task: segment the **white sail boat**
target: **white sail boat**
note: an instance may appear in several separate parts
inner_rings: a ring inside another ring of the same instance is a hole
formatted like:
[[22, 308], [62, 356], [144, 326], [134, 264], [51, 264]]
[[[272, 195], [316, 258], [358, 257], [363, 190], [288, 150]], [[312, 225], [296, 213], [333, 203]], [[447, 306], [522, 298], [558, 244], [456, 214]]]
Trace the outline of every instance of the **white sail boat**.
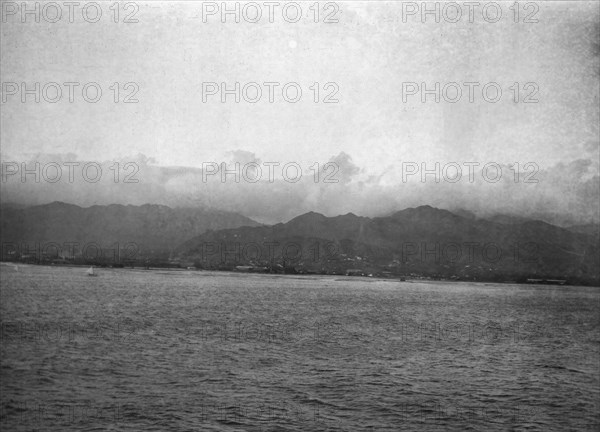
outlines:
[[87, 271], [87, 275], [90, 276], [98, 276], [94, 271], [93, 266], [91, 266]]

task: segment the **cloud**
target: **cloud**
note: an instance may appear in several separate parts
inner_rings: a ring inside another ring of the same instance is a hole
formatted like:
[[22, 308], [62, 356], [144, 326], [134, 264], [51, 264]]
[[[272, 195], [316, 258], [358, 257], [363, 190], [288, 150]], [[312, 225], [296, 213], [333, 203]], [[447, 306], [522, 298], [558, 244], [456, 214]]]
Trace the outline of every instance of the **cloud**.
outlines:
[[[332, 156], [329, 161], [336, 172], [337, 176], [335, 176], [339, 181], [340, 183], [345, 184], [349, 183], [354, 177], [354, 176], [360, 172], [360, 168], [352, 162], [352, 157], [344, 152], [340, 152], [337, 156]], [[328, 170], [324, 168], [322, 174], [327, 175], [327, 171], [332, 172], [331, 168]]]
[[[465, 170], [460, 181], [453, 183], [442, 176], [439, 182], [430, 174], [423, 183], [421, 174], [403, 178], [401, 167], [391, 164], [381, 173], [371, 172], [354, 162], [349, 154], [342, 152], [330, 158], [331, 166], [321, 165], [317, 177], [314, 167], [303, 167], [299, 178], [284, 179], [281, 165], [273, 167], [272, 174], [256, 154], [242, 150], [226, 152], [226, 167], [231, 170], [238, 161], [241, 171], [245, 164], [252, 163], [262, 167], [260, 175], [248, 174], [253, 181], [246, 181], [243, 176], [227, 175], [224, 182], [220, 172], [210, 176], [200, 168], [158, 166], [152, 158], [141, 154], [118, 161], [81, 161], [73, 154], [36, 154], [34, 159], [16, 162], [7, 155], [2, 155], [3, 178], [0, 186], [2, 202], [31, 205], [62, 201], [84, 206], [114, 204], [161, 204], [173, 207], [206, 207], [237, 212], [265, 223], [283, 222], [310, 210], [333, 216], [350, 212], [366, 216], [381, 216], [404, 208], [427, 204], [441, 208], [469, 210], [480, 216], [501, 213], [538, 218], [565, 225], [599, 221], [598, 207], [600, 192], [599, 162], [593, 159], [579, 159], [542, 169], [531, 166], [520, 166], [518, 176], [510, 165], [499, 165], [502, 175], [497, 182], [486, 181], [480, 167], [473, 172], [473, 183]], [[49, 182], [56, 164], [63, 168], [60, 181]], [[21, 178], [22, 162], [27, 170], [34, 171], [38, 162], [37, 177], [33, 172]], [[95, 181], [96, 165], [102, 171], [101, 177]], [[73, 168], [73, 182], [69, 181], [69, 163]], [[493, 181], [494, 169], [486, 173]], [[16, 168], [20, 171], [11, 176], [10, 171]], [[83, 172], [88, 163], [88, 173]], [[290, 177], [295, 170], [289, 169]]]

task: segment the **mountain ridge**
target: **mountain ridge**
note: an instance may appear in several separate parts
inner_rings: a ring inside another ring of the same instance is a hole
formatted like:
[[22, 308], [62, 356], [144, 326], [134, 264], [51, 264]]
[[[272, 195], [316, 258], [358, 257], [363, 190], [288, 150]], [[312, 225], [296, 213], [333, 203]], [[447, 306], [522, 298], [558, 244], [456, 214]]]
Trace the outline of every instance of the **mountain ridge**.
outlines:
[[[184, 260], [196, 262], [200, 268], [232, 268], [237, 265], [271, 267], [275, 264], [293, 266], [297, 271], [342, 273], [359, 266], [366, 273], [390, 273], [480, 279], [538, 277], [545, 277], [598, 282], [598, 270], [593, 259], [598, 258], [599, 244], [596, 238], [542, 221], [528, 220], [506, 224], [486, 219], [474, 219], [457, 215], [450, 211], [429, 206], [420, 206], [399, 211], [387, 216], [372, 218], [347, 215], [328, 217], [311, 212], [296, 217], [287, 222], [269, 226], [245, 227], [208, 232], [185, 241], [175, 249], [175, 255]], [[291, 260], [284, 250], [292, 245], [302, 253]], [[451, 248], [459, 254], [455, 260], [449, 258]], [[253, 257], [244, 252], [251, 248], [255, 251]], [[474, 260], [469, 261], [468, 255], [476, 255]]]
[[213, 209], [173, 208], [158, 204], [129, 205], [117, 204], [84, 207], [56, 201], [46, 204], [24, 208], [0, 206], [0, 237], [3, 243], [3, 260], [6, 246], [18, 247], [22, 244], [35, 243], [39, 244], [76, 242], [80, 244], [95, 243], [101, 249], [135, 243], [135, 256], [128, 256], [137, 263], [152, 260], [194, 263], [199, 267], [231, 269], [238, 265], [262, 267], [293, 267], [294, 271], [340, 273], [353, 269], [376, 274], [416, 275], [474, 280], [491, 279], [513, 280], [522, 277], [550, 277], [597, 283], [599, 239], [594, 233], [595, 226], [560, 227], [540, 220], [492, 218], [473, 218], [468, 212], [460, 216], [451, 211], [430, 206], [411, 207], [383, 216], [371, 218], [350, 213], [329, 217], [313, 211], [301, 214], [284, 223], [265, 225], [238, 214]]
[[60, 245], [67, 243], [88, 244], [96, 244], [101, 248], [109, 248], [117, 244], [121, 247], [126, 244], [134, 243], [136, 247], [136, 254], [158, 257], [166, 257], [176, 245], [195, 235], [199, 235], [209, 229], [233, 228], [246, 225], [257, 226], [258, 222], [236, 213], [207, 209], [176, 208], [155, 204], [147, 204], [139, 206], [117, 204], [83, 207], [58, 201], [21, 209], [0, 207], [0, 237], [3, 245], [26, 245], [29, 250], [31, 244], [46, 245], [53, 243]]

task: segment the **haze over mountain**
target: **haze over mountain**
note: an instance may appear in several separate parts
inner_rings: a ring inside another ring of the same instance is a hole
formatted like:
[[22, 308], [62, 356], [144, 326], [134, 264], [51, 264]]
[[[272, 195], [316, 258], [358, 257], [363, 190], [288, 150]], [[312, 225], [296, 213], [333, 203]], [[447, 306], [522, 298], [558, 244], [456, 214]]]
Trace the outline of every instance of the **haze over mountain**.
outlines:
[[[281, 161], [270, 182], [265, 160], [253, 153], [239, 150], [212, 160], [225, 163], [232, 170], [237, 162], [241, 168], [248, 164], [256, 164], [263, 168], [259, 181], [249, 182], [241, 175], [236, 179], [232, 173], [223, 178], [222, 172], [210, 175], [197, 167], [170, 167], [160, 166], [144, 155], [121, 160], [98, 161], [102, 174], [97, 182], [84, 181], [81, 168], [86, 163], [73, 154], [35, 154], [23, 164], [29, 170], [40, 164], [39, 183], [33, 174], [22, 175], [22, 161], [15, 159], [19, 172], [11, 175], [4, 169], [0, 191], [2, 203], [38, 205], [61, 201], [83, 206], [118, 204], [142, 205], [147, 203], [186, 208], [209, 208], [242, 214], [257, 221], [270, 224], [287, 221], [300, 214], [313, 211], [329, 216], [352, 213], [370, 217], [385, 216], [404, 208], [430, 205], [455, 211], [467, 211], [478, 217], [490, 217], [500, 214], [510, 217], [536, 219], [563, 226], [599, 223], [600, 177], [598, 173], [598, 161], [584, 159], [540, 169], [536, 172], [531, 168], [515, 173], [515, 167], [501, 164], [502, 176], [494, 182], [484, 180], [480, 166], [474, 170], [472, 183], [464, 165], [461, 180], [452, 184], [442, 174], [437, 178], [430, 174], [424, 178], [420, 172], [414, 175], [403, 173], [403, 161], [390, 161], [390, 166], [368, 169], [344, 151], [320, 163], [318, 179], [311, 165], [301, 165], [302, 177], [296, 182], [286, 181], [282, 176], [281, 168], [287, 161]], [[44, 176], [51, 177], [55, 174], [51, 163], [61, 166], [62, 176], [57, 182], [44, 181]], [[71, 183], [66, 163], [79, 163]], [[324, 162], [335, 164], [337, 171], [325, 169]], [[10, 156], [2, 155], [2, 163], [11, 162]], [[324, 182], [328, 175], [337, 182]], [[494, 176], [494, 169], [489, 169], [488, 176]], [[95, 175], [94, 169], [89, 169], [89, 176]]]
[[[60, 202], [54, 202], [50, 204], [20, 209], [2, 206], [0, 210], [1, 241], [6, 250], [10, 249], [9, 244], [16, 244], [19, 249], [22, 244], [28, 244], [33, 251], [35, 243], [47, 248], [49, 253], [54, 253], [49, 243], [54, 242], [60, 245], [62, 253], [68, 255], [73, 248], [64, 244], [77, 243], [80, 254], [85, 245], [96, 244], [103, 248], [114, 249], [116, 244], [121, 249], [127, 248], [132, 258], [142, 256], [163, 257], [168, 256], [172, 248], [189, 238], [202, 233], [209, 229], [233, 228], [245, 225], [252, 226], [259, 225], [254, 221], [241, 215], [224, 211], [180, 208], [174, 209], [159, 205], [125, 206], [116, 204], [105, 206], [94, 206], [86, 208]], [[90, 246], [89, 254], [96, 254], [95, 249]]]

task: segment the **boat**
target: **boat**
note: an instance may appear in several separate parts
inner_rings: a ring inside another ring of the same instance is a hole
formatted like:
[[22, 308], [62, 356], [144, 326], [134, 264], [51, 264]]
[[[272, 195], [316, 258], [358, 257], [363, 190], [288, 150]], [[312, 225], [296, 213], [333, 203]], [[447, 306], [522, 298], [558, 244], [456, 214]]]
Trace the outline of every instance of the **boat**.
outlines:
[[90, 276], [95, 277], [99, 275], [95, 273], [94, 272], [93, 266], [91, 267], [87, 270], [87, 275]]

